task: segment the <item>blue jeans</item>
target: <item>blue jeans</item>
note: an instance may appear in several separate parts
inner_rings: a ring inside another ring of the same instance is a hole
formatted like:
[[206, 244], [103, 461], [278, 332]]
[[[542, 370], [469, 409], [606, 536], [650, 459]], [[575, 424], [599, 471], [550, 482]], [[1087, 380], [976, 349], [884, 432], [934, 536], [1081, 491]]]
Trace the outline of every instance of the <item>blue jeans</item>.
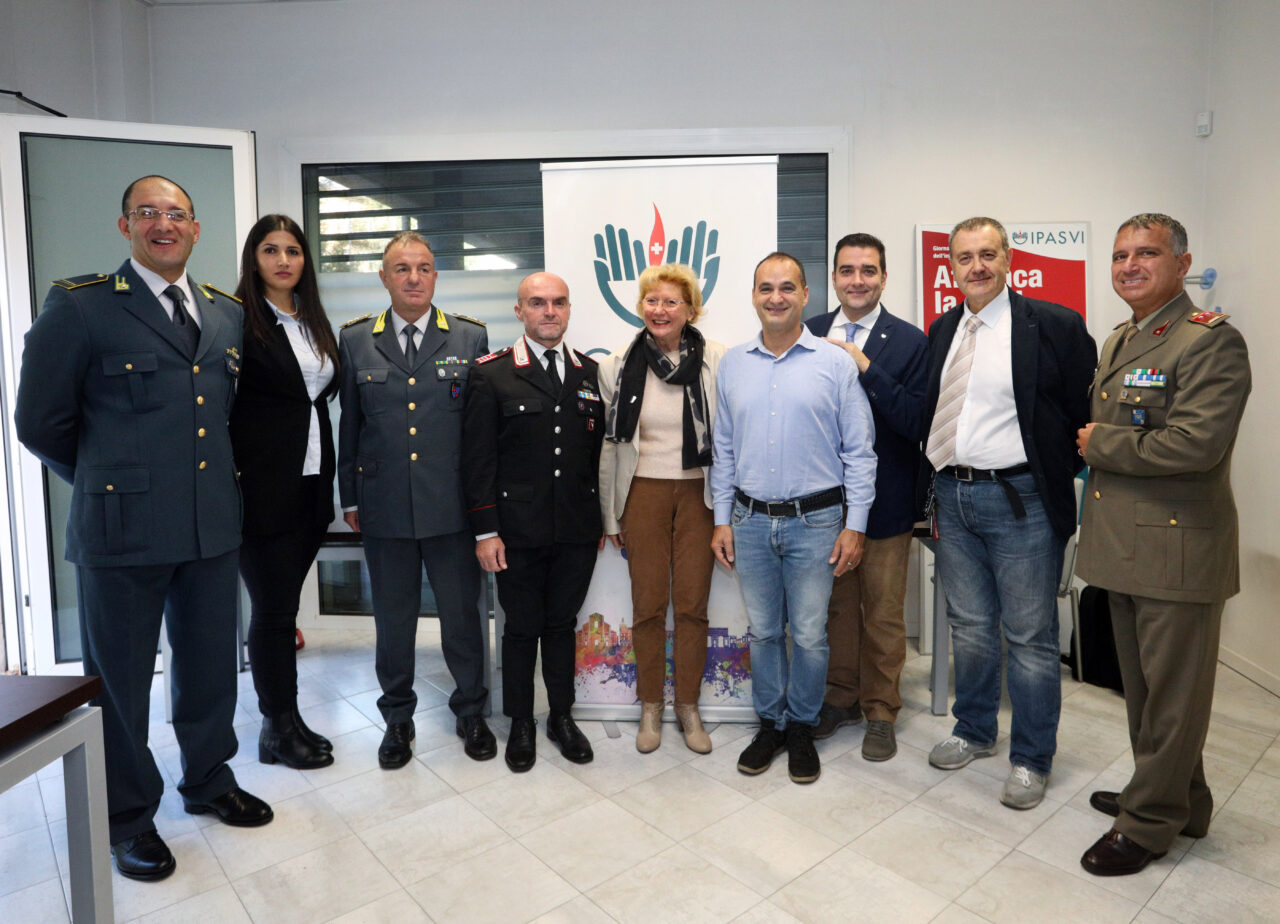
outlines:
[[1012, 709], [1010, 762], [1047, 775], [1055, 752], [1061, 697], [1056, 590], [1063, 564], [1064, 540], [1054, 533], [1030, 472], [1006, 479], [1017, 491], [1026, 510], [1025, 518], [1016, 519], [1002, 485], [994, 482], [962, 482], [940, 473], [935, 484], [939, 537], [936, 549], [937, 568], [945, 592], [954, 654], [956, 695], [953, 711], [956, 721], [953, 733], [977, 746], [993, 746], [998, 734], [997, 714], [1001, 698], [1002, 633], [1008, 649], [1008, 686]]
[[[825, 689], [828, 653], [826, 622], [834, 568], [828, 561], [843, 525], [843, 508], [838, 504], [796, 517], [771, 517], [735, 502], [732, 518], [736, 570], [748, 615], [754, 707], [760, 718], [772, 720], [780, 731], [791, 723], [816, 725]], [[793, 647], [789, 666], [785, 639], [789, 622]]]

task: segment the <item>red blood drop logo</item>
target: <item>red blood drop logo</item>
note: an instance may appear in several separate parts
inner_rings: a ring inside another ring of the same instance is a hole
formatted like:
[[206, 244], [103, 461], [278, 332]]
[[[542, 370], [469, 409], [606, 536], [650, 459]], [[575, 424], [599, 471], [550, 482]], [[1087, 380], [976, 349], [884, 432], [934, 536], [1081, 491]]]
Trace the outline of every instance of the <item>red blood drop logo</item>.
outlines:
[[663, 224], [660, 214], [655, 203], [654, 207], [655, 217], [654, 226], [650, 238], [648, 251], [649, 265], [656, 265], [662, 261], [666, 246], [666, 242]]

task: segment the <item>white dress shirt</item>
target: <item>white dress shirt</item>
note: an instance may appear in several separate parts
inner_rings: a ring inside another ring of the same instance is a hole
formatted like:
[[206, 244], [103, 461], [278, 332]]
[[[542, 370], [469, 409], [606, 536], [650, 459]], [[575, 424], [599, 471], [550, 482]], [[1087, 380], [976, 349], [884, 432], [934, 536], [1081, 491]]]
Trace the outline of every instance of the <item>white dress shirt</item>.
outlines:
[[185, 271], [175, 283], [171, 283], [158, 274], [131, 258], [130, 263], [136, 273], [140, 276], [157, 299], [172, 323], [174, 315], [174, 307], [170, 299], [164, 292], [170, 285], [176, 285], [186, 294], [186, 309], [196, 324], [197, 328], [201, 328], [201, 315], [199, 306], [192, 292], [189, 279]]
[[832, 334], [838, 328], [845, 332], [845, 339], [848, 343], [847, 330], [850, 325], [856, 325], [855, 337], [852, 341], [857, 348], [865, 352], [865, 346], [869, 337], [870, 331], [880, 317], [881, 306], [877, 305], [872, 311], [856, 322], [849, 321], [842, 311], [842, 320], [833, 325]]
[[283, 327], [300, 369], [307, 392], [312, 404], [309, 427], [307, 448], [302, 472], [304, 476], [321, 474], [321, 443], [319, 417], [314, 403], [334, 378], [334, 367], [311, 341], [306, 331], [295, 317], [285, 314], [273, 303], [268, 300], [268, 304], [276, 315], [278, 324]]
[[[977, 314], [980, 325], [975, 335], [977, 339], [963, 407], [957, 422], [955, 457], [950, 463], [984, 469], [1002, 469], [1026, 463], [1027, 459], [1020, 432], [1012, 380], [1011, 335], [1012, 323], [1010, 299], [1007, 286]], [[964, 324], [971, 315], [966, 303], [962, 318], [953, 338], [942, 372], [943, 380], [964, 335]]]

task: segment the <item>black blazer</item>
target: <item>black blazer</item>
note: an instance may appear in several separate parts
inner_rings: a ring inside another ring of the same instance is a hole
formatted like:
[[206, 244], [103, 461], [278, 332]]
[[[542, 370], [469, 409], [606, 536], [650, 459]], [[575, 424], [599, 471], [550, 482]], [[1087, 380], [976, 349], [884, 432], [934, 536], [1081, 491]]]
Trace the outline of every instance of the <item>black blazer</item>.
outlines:
[[[1097, 362], [1096, 346], [1079, 314], [1054, 303], [1029, 299], [1010, 289], [1012, 371], [1014, 396], [1022, 442], [1035, 481], [1055, 533], [1065, 539], [1077, 530], [1077, 503], [1073, 480], [1084, 464], [1076, 448], [1077, 432], [1090, 418], [1088, 391]], [[936, 320], [929, 333], [929, 378], [922, 435], [926, 441], [938, 400], [943, 365], [964, 310], [963, 302]], [[922, 453], [922, 488], [929, 484], [935, 470]]]
[[302, 468], [305, 461], [312, 405], [295, 355], [284, 330], [268, 306], [244, 306], [246, 314], [252, 310], [267, 311], [271, 325], [267, 343], [260, 342], [245, 322], [241, 371], [236, 400], [228, 423], [244, 504], [244, 534], [263, 535], [329, 524], [334, 518], [332, 492], [336, 464], [328, 402], [338, 390], [338, 375], [314, 403], [320, 423], [321, 461], [320, 490], [314, 504], [308, 504], [308, 495], [303, 490]]
[[[875, 499], [868, 518], [866, 534], [871, 539], [884, 539], [910, 531], [919, 514], [916, 484], [920, 463], [920, 429], [924, 411], [928, 354], [927, 337], [918, 327], [894, 316], [881, 306], [880, 318], [869, 333], [863, 352], [872, 363], [859, 379], [871, 407], [875, 428], [874, 450], [877, 457]], [[805, 323], [815, 336], [826, 337], [834, 323], [845, 323], [840, 308], [830, 313], [811, 318]]]

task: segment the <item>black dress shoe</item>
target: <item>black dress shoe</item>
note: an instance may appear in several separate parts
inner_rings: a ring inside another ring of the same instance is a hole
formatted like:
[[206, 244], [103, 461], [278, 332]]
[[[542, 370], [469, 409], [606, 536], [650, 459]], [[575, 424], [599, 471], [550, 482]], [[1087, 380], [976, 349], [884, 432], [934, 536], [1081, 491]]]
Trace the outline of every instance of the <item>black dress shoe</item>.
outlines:
[[267, 803], [237, 787], [220, 796], [202, 803], [185, 803], [185, 811], [190, 814], [214, 813], [225, 824], [240, 827], [254, 827], [268, 824], [273, 818], [273, 811]]
[[536, 721], [530, 717], [522, 719], [513, 719], [505, 751], [505, 762], [512, 771], [519, 773], [528, 771], [534, 765], [536, 758]]
[[384, 769], [397, 769], [408, 763], [412, 756], [411, 744], [415, 737], [415, 724], [411, 721], [389, 723], [378, 751], [379, 765]]
[[1087, 871], [1095, 875], [1104, 876], [1130, 875], [1139, 872], [1153, 861], [1165, 856], [1165, 852], [1153, 852], [1141, 846], [1114, 829], [1106, 833], [1086, 851], [1081, 859], [1081, 865]]
[[569, 761], [580, 764], [590, 763], [593, 759], [593, 752], [589, 742], [568, 713], [551, 713], [547, 721], [547, 736], [560, 747], [562, 756]]
[[118, 871], [125, 877], [142, 881], [157, 881], [165, 878], [172, 874], [176, 867], [176, 861], [167, 846], [156, 831], [152, 830], [113, 844], [111, 850]]
[[[1119, 793], [1112, 791], [1094, 791], [1091, 795], [1089, 801], [1092, 808], [1111, 817], [1118, 817], [1119, 813], [1118, 797]], [[1204, 837], [1204, 832], [1193, 833], [1189, 824], [1180, 831], [1180, 835], [1196, 838]]]
[[468, 757], [478, 761], [489, 760], [496, 756], [497, 750], [496, 739], [482, 715], [459, 716], [455, 724], [458, 736], [464, 739], [464, 750]]
[[278, 716], [264, 716], [259, 738], [259, 762], [270, 765], [278, 762], [297, 770], [315, 769], [331, 765], [334, 761], [332, 753], [314, 746], [302, 733], [290, 711]]
[[333, 751], [332, 741], [317, 733], [308, 727], [302, 718], [295, 701], [292, 710], [293, 719], [303, 737], [315, 748], [325, 751]]

